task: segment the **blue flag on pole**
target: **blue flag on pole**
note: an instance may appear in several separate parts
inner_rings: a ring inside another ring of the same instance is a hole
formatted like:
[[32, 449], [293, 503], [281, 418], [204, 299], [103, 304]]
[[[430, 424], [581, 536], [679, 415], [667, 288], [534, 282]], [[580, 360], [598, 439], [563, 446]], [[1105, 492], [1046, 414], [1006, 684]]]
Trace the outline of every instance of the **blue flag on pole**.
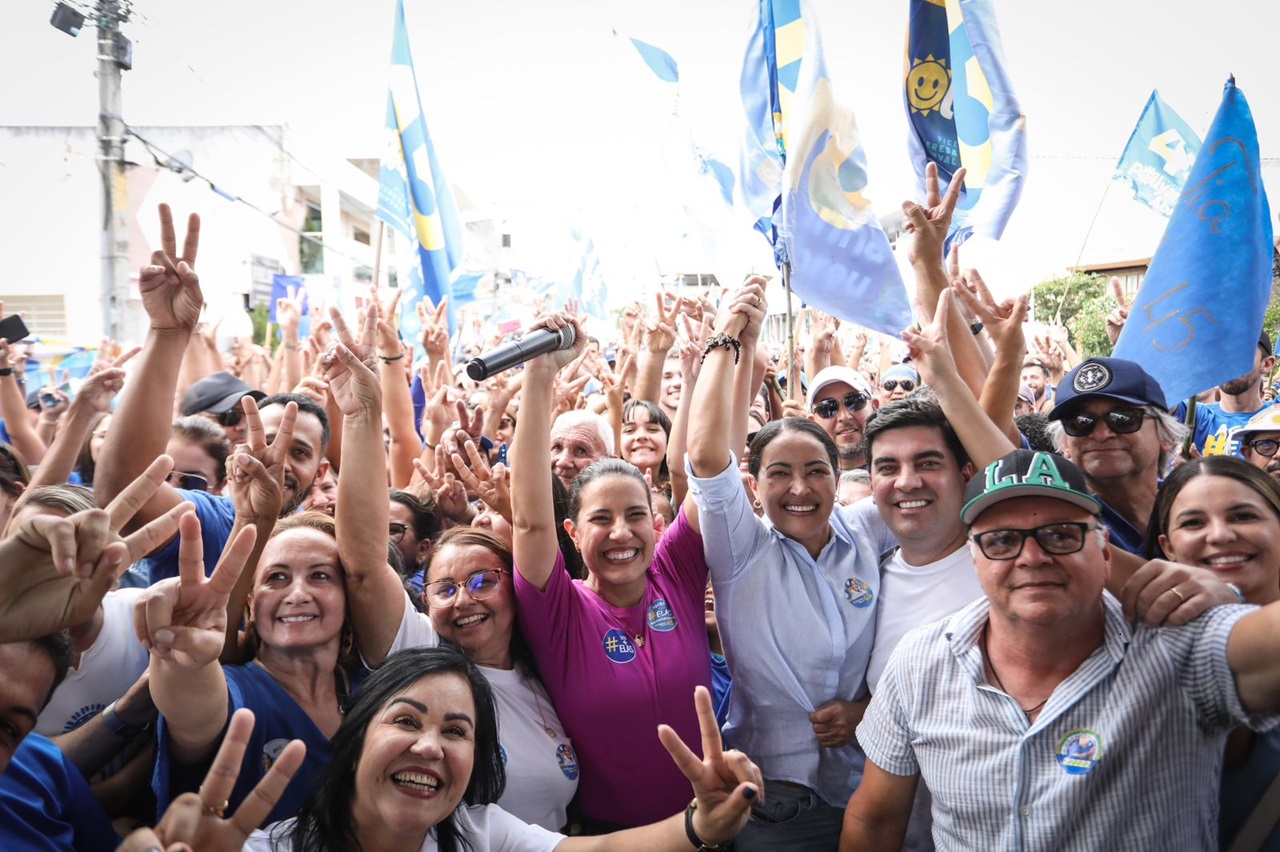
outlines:
[[1154, 89], [1116, 167], [1114, 179], [1130, 185], [1135, 199], [1166, 218], [1172, 214], [1201, 145], [1201, 140], [1173, 109], [1163, 102]]
[[1114, 356], [1136, 361], [1160, 382], [1169, 400], [1185, 399], [1251, 371], [1271, 287], [1273, 230], [1260, 170], [1258, 139], [1248, 103], [1232, 77], [1226, 84], [1223, 100], [1188, 177], [1114, 351]]
[[781, 203], [782, 177], [787, 151], [786, 116], [794, 96], [804, 49], [804, 23], [800, 9], [800, 0], [758, 0], [755, 23], [746, 49], [740, 83], [747, 124], [746, 138], [740, 156], [738, 188], [741, 198], [759, 230], [773, 247], [779, 267], [786, 260], [785, 247], [778, 241], [773, 219]]
[[1025, 119], [1005, 69], [992, 0], [911, 0], [904, 88], [904, 100], [910, 127], [909, 148], [919, 183], [918, 196], [924, 198], [924, 175], [927, 162], [936, 162], [943, 186], [962, 165], [967, 170], [965, 184], [952, 221], [948, 242], [963, 241], [973, 235], [999, 239], [1021, 195], [1028, 162]]
[[438, 303], [451, 294], [450, 277], [461, 256], [461, 227], [454, 199], [437, 160], [422, 110], [406, 29], [403, 0], [397, 0], [394, 27], [386, 124], [386, 147], [381, 162], [377, 216], [410, 241], [414, 248], [414, 262], [406, 277], [402, 272], [400, 286], [407, 291], [401, 299], [401, 330], [406, 339], [417, 340], [420, 330], [415, 308], [424, 295]]
[[[667, 51], [641, 40], [627, 36], [628, 40], [635, 48], [644, 62], [661, 81], [672, 83], [678, 82], [679, 78], [678, 66], [675, 60]], [[620, 35], [615, 29], [614, 34]]]
[[799, 75], [787, 81], [779, 70], [780, 91], [791, 91], [784, 99], [786, 159], [780, 213], [774, 219], [778, 236], [791, 267], [792, 290], [807, 303], [829, 314], [894, 336], [911, 323], [911, 312], [899, 270], [887, 238], [864, 193], [867, 183], [867, 164], [852, 111], [836, 103], [827, 74], [817, 24], [807, 5], [802, 3], [803, 23]]

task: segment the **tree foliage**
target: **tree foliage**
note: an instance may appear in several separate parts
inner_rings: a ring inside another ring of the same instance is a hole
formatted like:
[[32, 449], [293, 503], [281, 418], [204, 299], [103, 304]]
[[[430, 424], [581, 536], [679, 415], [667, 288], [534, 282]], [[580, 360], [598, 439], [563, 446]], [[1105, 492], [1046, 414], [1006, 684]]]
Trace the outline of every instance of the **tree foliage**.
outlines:
[[1062, 324], [1068, 329], [1072, 343], [1082, 357], [1108, 356], [1113, 348], [1106, 334], [1104, 317], [1116, 307], [1107, 289], [1108, 279], [1092, 274], [1073, 272], [1041, 283], [1033, 287], [1033, 301], [1036, 321], [1047, 324]]

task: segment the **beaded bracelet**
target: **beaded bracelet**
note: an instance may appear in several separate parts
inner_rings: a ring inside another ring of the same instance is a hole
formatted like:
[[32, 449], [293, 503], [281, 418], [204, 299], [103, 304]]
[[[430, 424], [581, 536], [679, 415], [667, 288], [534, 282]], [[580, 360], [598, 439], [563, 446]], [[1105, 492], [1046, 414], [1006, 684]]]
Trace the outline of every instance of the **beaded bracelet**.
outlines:
[[724, 333], [717, 333], [709, 338], [706, 343], [699, 363], [705, 362], [705, 359], [712, 350], [719, 348], [723, 348], [727, 350], [732, 349], [734, 356], [734, 363], [737, 364], [739, 360], [741, 348], [741, 344], [739, 340]]

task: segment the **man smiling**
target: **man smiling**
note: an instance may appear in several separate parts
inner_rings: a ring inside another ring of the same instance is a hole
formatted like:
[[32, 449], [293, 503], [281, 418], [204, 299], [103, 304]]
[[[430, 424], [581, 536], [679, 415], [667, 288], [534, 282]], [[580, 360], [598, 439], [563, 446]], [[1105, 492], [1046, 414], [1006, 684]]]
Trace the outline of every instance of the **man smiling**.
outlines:
[[824, 429], [836, 444], [840, 470], [851, 470], [867, 466], [862, 448], [863, 433], [868, 416], [873, 409], [873, 392], [861, 374], [846, 366], [830, 366], [821, 370], [810, 383], [808, 398], [810, 418]]

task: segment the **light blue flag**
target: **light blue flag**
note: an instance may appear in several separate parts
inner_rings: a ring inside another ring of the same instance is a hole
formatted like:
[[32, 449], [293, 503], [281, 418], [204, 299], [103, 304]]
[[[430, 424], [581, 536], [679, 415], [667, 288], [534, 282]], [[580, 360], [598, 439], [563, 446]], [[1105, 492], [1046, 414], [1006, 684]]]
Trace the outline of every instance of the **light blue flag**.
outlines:
[[418, 340], [421, 328], [416, 315], [416, 305], [425, 295], [437, 303], [450, 295], [450, 277], [462, 254], [462, 231], [454, 199], [437, 160], [422, 110], [406, 29], [403, 0], [397, 0], [387, 108], [386, 145], [380, 168], [380, 188], [377, 216], [414, 244], [414, 263], [407, 276], [401, 273], [400, 287], [407, 289], [400, 303], [402, 335], [409, 340]]
[[1172, 214], [1201, 145], [1201, 140], [1173, 109], [1163, 102], [1154, 89], [1116, 167], [1114, 178], [1130, 186], [1135, 199], [1167, 218]]
[[804, 51], [804, 21], [801, 16], [800, 0], [759, 0], [755, 10], [755, 22], [745, 53], [740, 85], [747, 124], [746, 137], [740, 155], [737, 185], [741, 200], [759, 230], [773, 247], [779, 266], [786, 261], [785, 246], [778, 241], [773, 219], [781, 203], [782, 175], [787, 153], [786, 120], [795, 92]]
[[562, 306], [570, 299], [576, 299], [582, 313], [611, 325], [607, 309], [607, 289], [592, 239], [573, 229], [572, 234], [576, 249], [580, 254], [580, 259], [573, 275], [568, 282], [562, 282], [556, 289], [556, 307]]
[[[664, 50], [653, 45], [632, 37], [627, 37], [645, 63], [661, 81], [672, 83], [678, 82], [679, 78], [678, 65], [672, 56]], [[616, 29], [613, 34], [618, 35]]]
[[1271, 286], [1273, 230], [1261, 175], [1256, 131], [1248, 103], [1232, 78], [1226, 84], [1223, 100], [1188, 177], [1114, 351], [1114, 356], [1139, 362], [1161, 384], [1168, 400], [1186, 399], [1251, 370]]
[[780, 216], [774, 218], [779, 240], [790, 263], [792, 290], [807, 303], [832, 315], [896, 337], [911, 321], [911, 313], [901, 276], [887, 238], [864, 193], [867, 183], [867, 164], [852, 111], [836, 103], [825, 67], [817, 23], [806, 4], [802, 4], [804, 28], [802, 43], [803, 59], [793, 86], [794, 102], [788, 105], [785, 140], [788, 157], [784, 171]]
[[910, 0], [910, 17], [904, 86], [904, 99], [910, 127], [909, 148], [919, 183], [918, 198], [924, 199], [924, 175], [927, 162], [936, 162], [943, 186], [962, 165], [967, 170], [964, 187], [952, 221], [947, 243], [962, 242], [971, 235], [999, 239], [1021, 195], [1028, 164], [1025, 119], [1005, 69], [992, 0]]
[[478, 285], [485, 273], [465, 272], [458, 271], [451, 277], [451, 305], [455, 307], [462, 307], [475, 301], [477, 297], [477, 291]]

